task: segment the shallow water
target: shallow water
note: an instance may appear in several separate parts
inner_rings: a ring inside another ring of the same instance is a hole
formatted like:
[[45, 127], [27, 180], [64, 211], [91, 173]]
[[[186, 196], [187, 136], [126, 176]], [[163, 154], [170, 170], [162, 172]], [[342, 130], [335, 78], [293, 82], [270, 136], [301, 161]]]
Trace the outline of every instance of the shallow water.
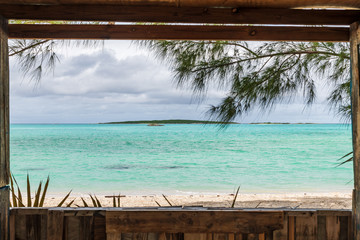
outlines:
[[337, 159], [351, 151], [351, 129], [349, 125], [337, 124], [293, 125], [232, 125], [223, 131], [213, 125], [166, 125], [162, 127], [149, 127], [145, 125], [97, 125], [91, 124], [77, 125], [37, 125], [13, 124], [11, 128], [11, 169], [21, 186], [25, 190], [26, 176], [28, 172], [34, 184], [49, 174], [51, 179], [49, 190], [51, 194], [68, 192], [71, 188], [76, 193], [110, 194], [114, 193], [137, 194], [151, 194], [168, 193], [175, 194], [198, 193], [219, 193], [232, 192], [240, 184], [242, 192], [261, 193], [305, 192], [342, 192], [352, 189], [352, 163], [337, 167]]

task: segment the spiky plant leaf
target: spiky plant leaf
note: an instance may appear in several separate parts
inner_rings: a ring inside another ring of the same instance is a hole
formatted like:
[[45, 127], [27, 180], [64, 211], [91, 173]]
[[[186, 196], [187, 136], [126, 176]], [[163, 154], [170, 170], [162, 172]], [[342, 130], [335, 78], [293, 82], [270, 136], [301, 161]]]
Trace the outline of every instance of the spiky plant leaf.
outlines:
[[35, 197], [33, 206], [35, 207], [39, 207], [40, 197], [41, 192], [42, 188], [42, 181], [40, 181], [38, 188], [38, 189], [35, 193]]
[[72, 191], [71, 189], [69, 192], [62, 200], [58, 205], [57, 207], [61, 207], [70, 195]]
[[89, 206], [85, 200], [81, 197], [81, 199], [84, 205], [84, 207], [89, 207]]
[[39, 207], [43, 207], [47, 191], [49, 183], [50, 178], [49, 177], [48, 175], [47, 180], [45, 184], [43, 192], [41, 198], [39, 205]]
[[94, 195], [97, 205], [97, 207], [102, 207], [101, 203], [97, 197], [95, 196], [97, 195]]
[[234, 208], [235, 206], [236, 201], [240, 188], [240, 186], [238, 187], [233, 200], [232, 203], [231, 208]]
[[167, 202], [170, 206], [174, 206], [172, 204], [164, 194], [162, 194], [163, 197]]
[[18, 206], [16, 198], [14, 186], [12, 174], [10, 174], [10, 186], [12, 197], [12, 206], [16, 207]]
[[97, 204], [95, 200], [90, 193], [89, 195], [93, 204], [93, 207], [97, 207]]
[[23, 201], [21, 191], [16, 179], [13, 174], [12, 176], [14, 181], [17, 187], [18, 193], [17, 200], [18, 198], [18, 203], [19, 207], [25, 207], [25, 204], [24, 206]]
[[27, 206], [30, 207], [32, 206], [31, 193], [31, 187], [29, 178], [29, 174], [27, 174]]
[[70, 206], [74, 203], [75, 199], [73, 199], [73, 200], [69, 202], [66, 206], [67, 207], [72, 207]]

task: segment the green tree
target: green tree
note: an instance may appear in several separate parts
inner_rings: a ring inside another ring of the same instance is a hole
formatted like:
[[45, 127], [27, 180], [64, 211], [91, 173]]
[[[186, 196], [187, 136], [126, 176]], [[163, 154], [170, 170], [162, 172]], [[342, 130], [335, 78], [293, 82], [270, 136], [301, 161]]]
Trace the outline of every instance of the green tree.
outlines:
[[304, 105], [311, 105], [316, 97], [316, 80], [324, 79], [331, 90], [328, 100], [331, 108], [335, 108], [338, 114], [347, 119], [350, 117], [350, 56], [348, 43], [329, 43], [279, 42], [253, 43], [229, 41], [142, 41], [138, 44], [155, 53], [157, 57], [169, 65], [174, 74], [174, 80], [177, 87], [189, 88], [197, 95], [205, 95], [210, 85], [227, 91], [226, 97], [217, 105], [211, 107], [209, 111], [210, 118], [223, 122], [233, 121], [237, 116], [243, 116], [255, 108], [259, 108], [266, 112], [272, 108], [276, 103], [293, 100], [294, 96], [302, 94], [304, 98]]

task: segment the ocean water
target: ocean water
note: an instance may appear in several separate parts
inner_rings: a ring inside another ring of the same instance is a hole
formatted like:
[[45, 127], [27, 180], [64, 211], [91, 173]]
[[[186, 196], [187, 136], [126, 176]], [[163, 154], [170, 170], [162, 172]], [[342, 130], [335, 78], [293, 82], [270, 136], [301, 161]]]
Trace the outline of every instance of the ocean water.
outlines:
[[24, 191], [28, 172], [32, 183], [36, 184], [50, 175], [49, 194], [62, 194], [72, 189], [75, 194], [91, 193], [102, 194], [153, 194], [232, 193], [239, 184], [243, 193], [327, 192], [344, 192], [352, 189], [352, 163], [336, 167], [339, 158], [352, 150], [350, 125], [338, 124], [294, 125], [232, 125], [222, 130], [213, 125], [167, 125], [160, 127], [150, 127], [146, 125], [106, 125], [88, 124], [40, 125], [12, 124], [10, 132], [11, 170]]

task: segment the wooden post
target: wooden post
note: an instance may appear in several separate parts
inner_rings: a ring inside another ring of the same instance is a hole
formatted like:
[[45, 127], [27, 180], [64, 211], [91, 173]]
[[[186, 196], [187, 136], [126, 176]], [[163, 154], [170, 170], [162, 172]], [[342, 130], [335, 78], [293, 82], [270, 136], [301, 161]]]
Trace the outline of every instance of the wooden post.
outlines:
[[9, 237], [9, 226], [8, 222], [9, 204], [9, 186], [8, 188], [10, 171], [9, 166], [9, 66], [8, 43], [8, 20], [0, 16], [0, 231], [0, 240], [7, 240]]
[[353, 144], [353, 158], [354, 180], [353, 201], [352, 208], [353, 226], [354, 240], [360, 240], [360, 65], [359, 61], [360, 39], [360, 22], [356, 22], [351, 25], [350, 34], [351, 68], [351, 72], [352, 82], [351, 86], [352, 114], [352, 122]]

